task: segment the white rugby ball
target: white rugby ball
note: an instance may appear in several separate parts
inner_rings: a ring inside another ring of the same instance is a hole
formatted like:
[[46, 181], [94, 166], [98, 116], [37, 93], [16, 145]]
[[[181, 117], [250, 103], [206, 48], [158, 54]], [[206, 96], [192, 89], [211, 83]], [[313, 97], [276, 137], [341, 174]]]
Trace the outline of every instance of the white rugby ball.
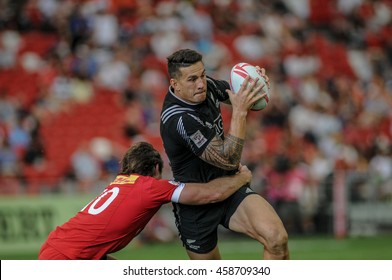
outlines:
[[267, 93], [266, 97], [262, 98], [251, 107], [251, 110], [258, 111], [264, 109], [268, 105], [269, 99], [269, 90], [267, 85], [264, 79], [258, 72], [255, 66], [247, 63], [238, 63], [232, 67], [230, 75], [230, 84], [232, 91], [236, 94], [240, 89], [246, 77], [249, 75], [251, 79], [249, 80], [251, 81], [259, 77], [258, 84], [262, 83], [265, 85], [260, 93], [260, 94]]

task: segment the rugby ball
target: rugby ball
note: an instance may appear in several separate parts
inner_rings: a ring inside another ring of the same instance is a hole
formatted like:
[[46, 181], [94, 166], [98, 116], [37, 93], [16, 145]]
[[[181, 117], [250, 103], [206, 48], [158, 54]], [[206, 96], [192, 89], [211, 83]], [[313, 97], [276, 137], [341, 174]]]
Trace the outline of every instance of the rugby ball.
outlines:
[[269, 98], [269, 90], [267, 85], [264, 79], [258, 72], [255, 66], [247, 63], [238, 63], [232, 67], [230, 75], [230, 83], [231, 89], [236, 95], [240, 89], [243, 82], [248, 75], [251, 77], [250, 81], [255, 80], [253, 79], [259, 78], [258, 85], [262, 83], [265, 85], [260, 93], [260, 94], [267, 93], [267, 96], [261, 99], [252, 106], [250, 110], [257, 111], [261, 110], [268, 106]]

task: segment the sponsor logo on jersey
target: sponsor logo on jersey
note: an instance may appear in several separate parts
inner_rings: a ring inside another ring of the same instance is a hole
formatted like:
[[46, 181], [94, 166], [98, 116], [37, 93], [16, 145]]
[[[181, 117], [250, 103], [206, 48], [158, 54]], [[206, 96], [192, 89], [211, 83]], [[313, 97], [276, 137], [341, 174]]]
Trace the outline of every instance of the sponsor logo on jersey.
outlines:
[[134, 184], [135, 182], [139, 177], [138, 175], [128, 175], [130, 176], [122, 175], [118, 175], [114, 181], [110, 184]]
[[204, 144], [208, 141], [207, 140], [205, 136], [198, 130], [198, 131], [195, 132], [195, 133], [190, 136], [190, 138], [199, 149], [203, 144]]

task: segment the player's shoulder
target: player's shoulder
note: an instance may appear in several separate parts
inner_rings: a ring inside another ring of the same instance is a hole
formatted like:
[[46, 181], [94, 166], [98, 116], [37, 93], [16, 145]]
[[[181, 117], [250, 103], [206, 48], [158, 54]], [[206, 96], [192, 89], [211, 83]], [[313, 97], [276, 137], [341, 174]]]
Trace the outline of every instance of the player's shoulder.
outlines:
[[137, 175], [137, 177], [135, 181], [133, 183], [134, 187], [143, 189], [148, 188], [149, 188], [159, 180], [151, 176]]
[[230, 85], [228, 81], [214, 78], [215, 77], [207, 76], [206, 80], [208, 85], [213, 85], [215, 87], [221, 87], [225, 88], [230, 87]]
[[161, 123], [164, 124], [168, 123], [170, 121], [176, 121], [181, 117], [190, 113], [194, 112], [195, 110], [191, 108], [185, 107], [178, 104], [170, 104], [172, 105], [166, 107], [162, 110], [161, 117]]
[[230, 89], [230, 85], [227, 81], [223, 80], [220, 80], [207, 76], [207, 86], [208, 90], [214, 94], [214, 95], [218, 95], [220, 100], [224, 100], [228, 98], [228, 94], [226, 93], [226, 89]]

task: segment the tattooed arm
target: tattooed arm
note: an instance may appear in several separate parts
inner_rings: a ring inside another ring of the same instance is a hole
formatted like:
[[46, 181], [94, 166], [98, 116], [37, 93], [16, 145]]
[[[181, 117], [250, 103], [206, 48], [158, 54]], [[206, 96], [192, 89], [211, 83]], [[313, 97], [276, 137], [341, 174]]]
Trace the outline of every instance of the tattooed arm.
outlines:
[[[229, 132], [223, 141], [217, 134], [209, 143], [201, 156], [203, 160], [211, 164], [226, 170], [231, 170], [238, 169], [240, 162], [242, 152], [246, 133], [246, 120], [247, 114], [251, 106], [258, 100], [264, 97], [266, 94], [257, 96], [257, 92], [261, 90], [262, 85], [256, 86], [257, 80], [250, 82], [248, 77], [237, 94], [233, 94], [230, 90], [227, 89], [233, 109]], [[249, 81], [249, 88], [246, 87]]]
[[240, 162], [244, 141], [245, 140], [234, 136], [229, 134], [224, 141], [218, 136], [215, 136], [210, 142], [202, 154], [201, 157], [203, 160], [211, 164], [226, 170], [233, 170], [238, 169]]

